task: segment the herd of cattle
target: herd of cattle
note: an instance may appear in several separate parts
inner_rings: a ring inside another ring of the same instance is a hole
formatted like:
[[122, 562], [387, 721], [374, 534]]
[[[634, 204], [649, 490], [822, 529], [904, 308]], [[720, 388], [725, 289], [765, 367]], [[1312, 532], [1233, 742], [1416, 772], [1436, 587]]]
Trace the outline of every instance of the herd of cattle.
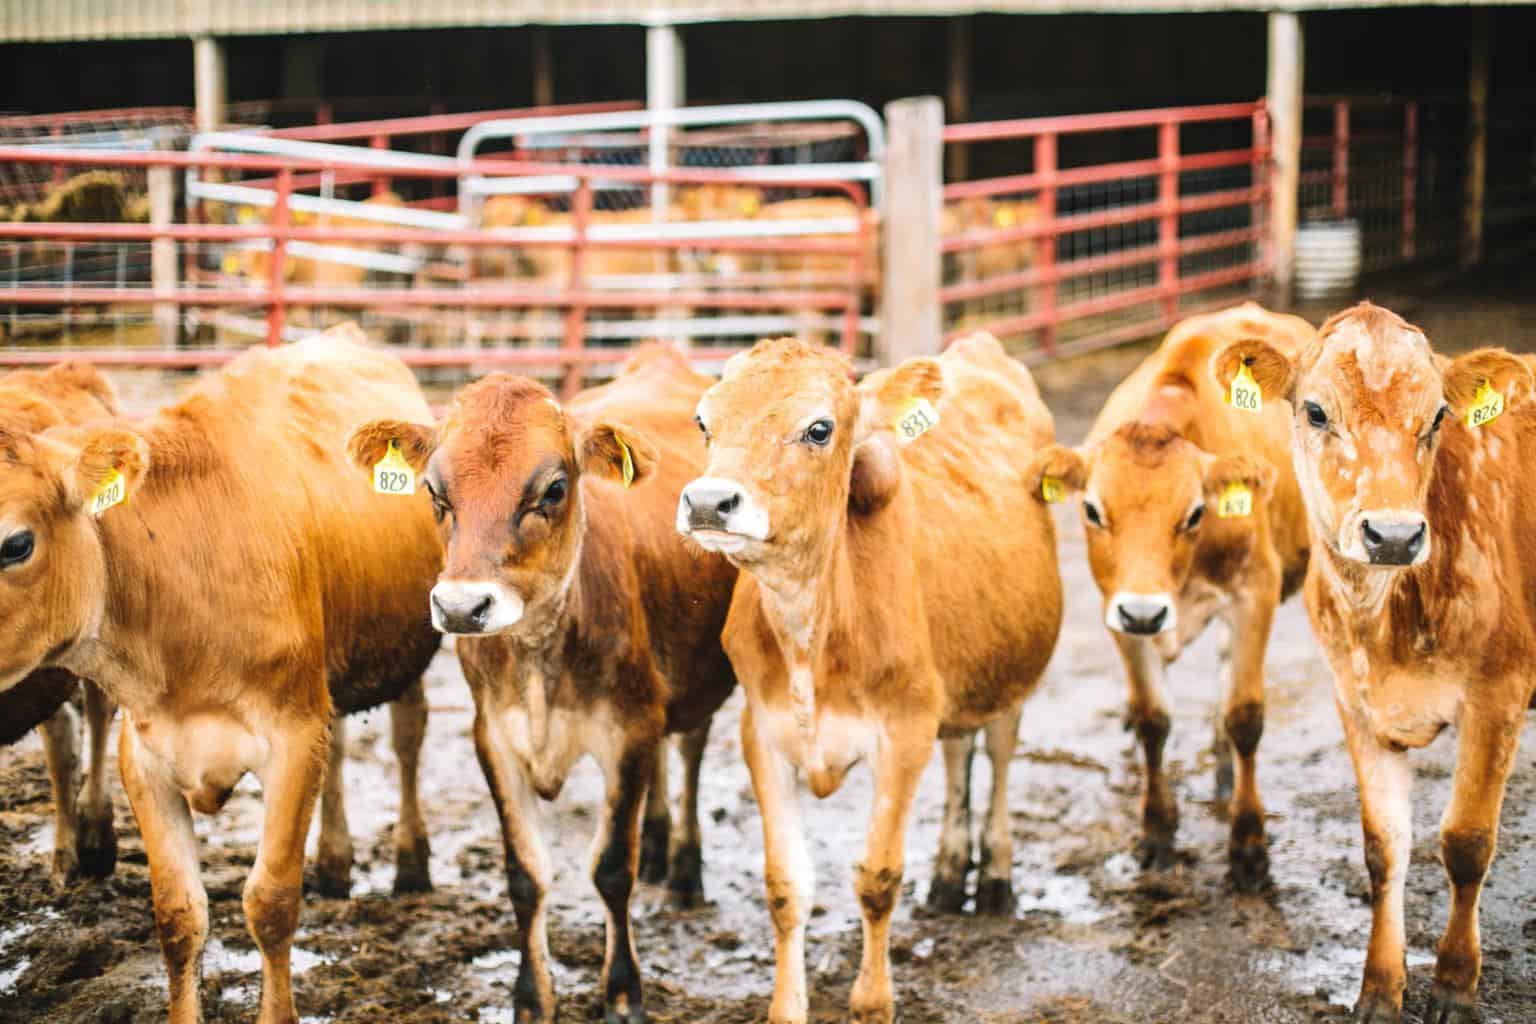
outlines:
[[[1051, 504], [1079, 492], [1091, 566], [1129, 681], [1130, 716], [1145, 755], [1140, 861], [1149, 868], [1170, 860], [1179, 814], [1160, 762], [1170, 720], [1161, 678], [1166, 665], [1216, 618], [1227, 626], [1217, 780], [1231, 807], [1231, 881], [1240, 890], [1265, 885], [1269, 866], [1255, 759], [1265, 719], [1264, 655], [1277, 603], [1303, 586], [1358, 777], [1373, 917], [1356, 1019], [1399, 1022], [1405, 986], [1404, 888], [1411, 842], [1408, 752], [1456, 725], [1458, 765], [1439, 840], [1453, 895], [1427, 1020], [1471, 1022], [1481, 965], [1477, 905], [1525, 712], [1536, 689], [1536, 487], [1519, 468], [1536, 441], [1535, 362], [1489, 348], [1448, 360], [1395, 313], [1364, 303], [1313, 327], [1248, 304], [1183, 322], [1111, 396], [1082, 447], [1062, 447], [1030, 375], [985, 334], [855, 381], [840, 354], [799, 340], [763, 340], [708, 379], [669, 347], [641, 348], [617, 379], [563, 404], [529, 379], [497, 374], [465, 387], [437, 423], [409, 370], [350, 325], [281, 349], [250, 351], [156, 416], [122, 420], [107, 382], [80, 363], [0, 378], [0, 740], [40, 724], [55, 790], [58, 880], [111, 873], [116, 855], [104, 757], [108, 724], [121, 706], [120, 774], [145, 843], [174, 1024], [198, 1022], [200, 961], [210, 922], [190, 812], [216, 812], [246, 772], [260, 778], [265, 822], [242, 904], [263, 964], [259, 1024], [296, 1022], [290, 968], [308, 827], [321, 801], [320, 881], [345, 895], [352, 861], [339, 782], [344, 715], [391, 701], [402, 783], [396, 888], [429, 887], [428, 842], [414, 787], [426, 713], [420, 678], [444, 633], [452, 635], [475, 706], [474, 745], [499, 816], [522, 951], [514, 993], [518, 1022], [553, 1022], [556, 1002], [547, 932], [552, 863], [538, 828], [537, 800], [554, 800], [578, 759], [595, 758], [607, 785], [589, 868], [608, 920], [602, 992], [609, 1024], [645, 1020], [629, 906], [637, 877], [664, 883], [683, 904], [703, 898], [697, 788], [709, 719], [739, 682], [746, 696], [740, 744], [762, 815], [777, 968], [769, 1021], [804, 1024], [809, 1011], [804, 946], [815, 878], [798, 815], [797, 776], [824, 798], [863, 760], [876, 780], [864, 858], [854, 871], [864, 945], [849, 1012], [861, 1024], [894, 1020], [888, 931], [903, 882], [904, 838], [919, 777], [940, 742], [948, 781], [930, 904], [944, 911], [1012, 912], [1007, 772], [1025, 703], [1052, 654], [1063, 614]], [[994, 768], [987, 820], [972, 840], [969, 767], [979, 730]], [[680, 821], [670, 820], [665, 753], [675, 734], [687, 764]], [[77, 805], [79, 707], [89, 724], [90, 769]]]

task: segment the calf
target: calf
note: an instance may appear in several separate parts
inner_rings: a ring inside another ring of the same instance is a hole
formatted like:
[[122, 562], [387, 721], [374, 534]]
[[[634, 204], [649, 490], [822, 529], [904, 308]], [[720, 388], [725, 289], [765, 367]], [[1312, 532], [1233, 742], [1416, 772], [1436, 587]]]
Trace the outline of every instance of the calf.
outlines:
[[[854, 886], [863, 913], [863, 957], [850, 1002], [854, 1022], [889, 1024], [894, 1012], [888, 948], [890, 921], [902, 883], [904, 833], [917, 783], [938, 736], [944, 736], [949, 795], [935, 889], [962, 887], [969, 857], [967, 767], [976, 729], [986, 728], [994, 779], [989, 827], [983, 835], [980, 904], [1010, 908], [1011, 841], [1006, 806], [1006, 779], [1023, 699], [1038, 682], [1057, 637], [1062, 607], [1051, 518], [1026, 477], [1030, 457], [1053, 437], [1052, 423], [1027, 372], [1005, 356], [996, 340], [982, 334], [960, 341], [939, 359], [916, 358], [854, 386], [847, 360], [831, 350], [790, 339], [765, 340], [733, 360], [697, 407], [709, 445], [708, 473], [684, 488], [676, 514], [679, 531], [743, 569], [722, 638], [748, 698], [740, 735], [764, 823], [767, 900], [775, 930], [777, 971], [769, 1019], [776, 1024], [807, 1020], [804, 936], [815, 880], [804, 844], [793, 772], [801, 769], [818, 799], [834, 793], [853, 764], [869, 759], [876, 785], [864, 861], [855, 868]], [[914, 437], [936, 419], [937, 427], [901, 449], [895, 431]], [[1030, 567], [1028, 572], [997, 572], [1001, 566]]]
[[1439, 944], [1427, 1022], [1473, 1022], [1481, 961], [1478, 926], [1478, 898], [1492, 858], [1504, 792], [1536, 681], [1536, 498], [1528, 469], [1536, 444], [1531, 364], [1495, 348], [1448, 359], [1434, 355], [1424, 334], [1390, 311], [1365, 302], [1325, 322], [1316, 341], [1291, 354], [1259, 339], [1236, 341], [1215, 354], [1211, 367], [1220, 385], [1261, 389], [1263, 402], [1291, 403], [1294, 461], [1311, 532], [1312, 556], [1305, 587], [1309, 615], [1334, 674], [1336, 700], [1358, 782], [1373, 914], [1356, 1020], [1387, 1023], [1401, 1020], [1405, 981], [1404, 891], [1411, 850], [1411, 780], [1406, 751], [1428, 745], [1448, 726], [1456, 726], [1458, 747], [1452, 798], [1441, 819], [1440, 852], [1452, 889], [1449, 919]]
[[294, 1024], [290, 952], [299, 913], [304, 842], [325, 767], [332, 708], [362, 706], [395, 697], [418, 679], [439, 642], [424, 607], [442, 553], [427, 500], [378, 496], [346, 465], [343, 442], [350, 425], [380, 416], [423, 419], [430, 413], [410, 373], [396, 358], [350, 341], [342, 331], [277, 350], [253, 349], [195, 387], [184, 400], [143, 421], [0, 436], [0, 549], [14, 552], [0, 570], [0, 692], [41, 668], [63, 668], [94, 681], [125, 710], [119, 745], [123, 783], [142, 833], [149, 865], [158, 934], [168, 967], [171, 1024], [200, 1020], [198, 981], [209, 916], [190, 811], [216, 812], [248, 771], [259, 776], [265, 808], [259, 852], [242, 894], [247, 923], [264, 962], [259, 1024]]
[[[640, 851], [641, 811], [668, 733], [693, 733], [696, 741], [735, 681], [719, 641], [735, 573], [722, 559], [690, 551], [670, 528], [672, 508], [683, 483], [701, 469], [703, 453], [689, 418], [708, 380], [693, 373], [679, 354], [659, 347], [644, 350], [614, 383], [582, 393], [564, 410], [543, 386], [524, 378], [496, 374], [465, 388], [440, 427], [391, 420], [360, 426], [348, 444], [357, 465], [372, 466], [395, 441], [431, 493], [447, 543], [446, 564], [430, 596], [433, 622], [457, 638], [457, 650], [476, 704], [475, 747], [501, 821], [509, 884], [523, 948], [514, 997], [519, 1024], [554, 1021], [556, 1009], [546, 925], [552, 865], [538, 828], [536, 798], [555, 799], [575, 761], [591, 755], [602, 768], [608, 790], [593, 846], [592, 877], [607, 912], [607, 943], [602, 978], [607, 1021], [627, 1023], [645, 1020], [628, 910]], [[687, 822], [688, 838], [675, 847], [673, 884], [692, 897], [700, 886], [696, 819]], [[684, 804], [695, 815], [697, 799], [690, 793]], [[696, 759], [688, 783], [697, 788]]]
[[[1125, 665], [1129, 686], [1128, 728], [1135, 727], [1145, 760], [1138, 855], [1143, 867], [1171, 864], [1179, 810], [1162, 769], [1162, 753], [1171, 723], [1162, 678], [1165, 667], [1217, 617], [1229, 628], [1222, 650], [1222, 711], [1216, 718], [1217, 800], [1230, 805], [1232, 881], [1243, 889], [1258, 886], [1267, 878], [1264, 813], [1257, 785], [1256, 752], [1264, 724], [1264, 659], [1273, 615], [1278, 604], [1299, 586], [1306, 567], [1308, 547], [1304, 508], [1291, 466], [1288, 414], [1274, 404], [1257, 416], [1232, 408], [1205, 369], [1213, 351], [1239, 339], [1262, 339], [1282, 352], [1295, 353], [1314, 336], [1307, 322], [1249, 304], [1183, 321], [1110, 396], [1081, 449], [1049, 448], [1036, 463], [1038, 476], [1059, 497], [1080, 489], [1090, 565], [1104, 601], [1104, 618]], [[1233, 792], [1233, 754], [1238, 762]]]
[[[80, 723], [75, 704], [82, 682], [65, 669], [51, 668], [35, 671], [11, 689], [0, 694], [0, 745], [16, 742], [35, 726], [41, 735], [54, 799], [55, 827], [52, 873], [56, 884], [63, 885], [79, 877], [106, 877], [114, 871], [116, 852], [112, 805], [107, 779], [107, 740], [115, 705], [89, 681], [83, 685], [83, 707], [90, 757], [84, 788], [78, 792], [81, 762], [79, 746]], [[89, 364], [67, 361], [44, 371], [19, 370], [0, 377], [0, 434], [27, 437], [63, 423], [82, 424], [115, 416], [117, 400], [109, 383]], [[19, 540], [10, 552], [0, 546], [0, 573], [27, 545]]]

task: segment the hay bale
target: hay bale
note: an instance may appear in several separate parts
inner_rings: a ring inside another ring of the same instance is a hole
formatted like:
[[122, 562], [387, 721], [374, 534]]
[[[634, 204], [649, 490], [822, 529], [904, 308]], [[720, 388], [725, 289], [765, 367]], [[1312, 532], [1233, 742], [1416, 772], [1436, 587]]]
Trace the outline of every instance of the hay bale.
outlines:
[[51, 191], [36, 210], [37, 219], [47, 222], [97, 222], [116, 223], [126, 220], [127, 196], [124, 178], [118, 173], [96, 170], [76, 175]]

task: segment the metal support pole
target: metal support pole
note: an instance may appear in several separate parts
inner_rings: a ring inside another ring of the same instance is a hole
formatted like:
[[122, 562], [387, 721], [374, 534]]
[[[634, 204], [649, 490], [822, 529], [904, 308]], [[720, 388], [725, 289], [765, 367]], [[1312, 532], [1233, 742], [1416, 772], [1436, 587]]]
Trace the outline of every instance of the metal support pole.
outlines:
[[537, 26], [533, 28], [532, 45], [533, 95], [534, 106], [549, 106], [554, 104], [554, 75], [552, 37], [552, 29], [547, 26]]
[[1053, 131], [1037, 135], [1034, 142], [1034, 170], [1041, 183], [1037, 193], [1038, 217], [1043, 230], [1037, 239], [1036, 267], [1039, 273], [1038, 299], [1041, 319], [1040, 344], [1047, 355], [1054, 355], [1056, 346], [1057, 308], [1057, 289], [1056, 250], [1059, 228], [1057, 224], [1057, 202], [1058, 136]]
[[1351, 127], [1350, 120], [1350, 105], [1348, 100], [1337, 100], [1334, 109], [1334, 142], [1332, 196], [1333, 216], [1340, 221], [1348, 217], [1349, 156]]
[[282, 343], [286, 312], [284, 291], [288, 233], [291, 224], [289, 204], [293, 183], [293, 169], [284, 166], [278, 173], [276, 195], [270, 222], [273, 233], [273, 243], [270, 256], [268, 288], [268, 315], [266, 344], [271, 347]]
[[[647, 28], [647, 110], [675, 110], [685, 104], [685, 56], [679, 29], [674, 25], [658, 24]], [[670, 167], [671, 129], [666, 126], [655, 126], [650, 130], [649, 147], [649, 168], [653, 174], [665, 174]], [[664, 220], [669, 200], [668, 187], [663, 181], [652, 185], [652, 202], [655, 221]]]
[[1159, 287], [1162, 292], [1161, 307], [1165, 325], [1170, 326], [1178, 319], [1179, 259], [1178, 255], [1179, 225], [1178, 207], [1179, 193], [1180, 130], [1178, 122], [1170, 120], [1159, 125], [1159, 201], [1161, 208], [1159, 219]]
[[1292, 297], [1301, 153], [1304, 46], [1300, 16], [1296, 12], [1275, 11], [1268, 14], [1268, 76], [1267, 107], [1271, 120], [1272, 158], [1271, 163], [1270, 218], [1271, 271], [1275, 305], [1288, 307]]
[[[585, 260], [588, 249], [588, 231], [593, 199], [591, 178], [582, 178], [572, 201], [572, 238], [567, 286], [572, 295], [580, 294], [585, 288]], [[567, 310], [562, 343], [566, 353], [573, 354], [564, 377], [560, 393], [562, 400], [571, 400], [580, 389], [584, 377], [583, 366], [573, 355], [583, 349], [585, 342], [585, 305], [574, 301]]]
[[1404, 126], [1402, 224], [1402, 257], [1405, 262], [1411, 262], [1416, 256], [1418, 167], [1418, 140], [1419, 106], [1417, 101], [1409, 101], [1405, 104]]
[[1468, 85], [1469, 129], [1467, 157], [1467, 171], [1464, 201], [1462, 263], [1468, 267], [1481, 262], [1483, 255], [1488, 128], [1489, 55], [1489, 12], [1485, 9], [1473, 12], [1470, 65]]
[[[949, 47], [948, 70], [948, 84], [946, 94], [946, 123], [960, 123], [970, 118], [971, 84], [972, 23], [969, 17], [950, 18], [948, 24]], [[951, 145], [946, 153], [948, 181], [962, 181], [968, 177], [969, 147], [965, 144]]]
[[210, 132], [220, 130], [226, 122], [227, 88], [227, 74], [222, 41], [214, 37], [205, 35], [193, 38], [194, 58], [194, 75], [195, 119], [198, 132]]
[[882, 299], [880, 330], [875, 354], [881, 365], [893, 365], [912, 356], [937, 354], [941, 347], [942, 312], [939, 300], [942, 261], [940, 223], [942, 198], [943, 104], [936, 96], [901, 99], [885, 105], [889, 141], [886, 158], [883, 221], [884, 275], [880, 292]]
[[[175, 169], [168, 167], [150, 167], [147, 172], [147, 182], [150, 205], [150, 224], [158, 229], [175, 223]], [[155, 237], [151, 243], [151, 264], [152, 288], [157, 297], [173, 294], [178, 289], [176, 249], [175, 241], [168, 237]], [[180, 317], [179, 308], [174, 302], [157, 300], [153, 305], [152, 314], [162, 348], [170, 349], [178, 345]]]

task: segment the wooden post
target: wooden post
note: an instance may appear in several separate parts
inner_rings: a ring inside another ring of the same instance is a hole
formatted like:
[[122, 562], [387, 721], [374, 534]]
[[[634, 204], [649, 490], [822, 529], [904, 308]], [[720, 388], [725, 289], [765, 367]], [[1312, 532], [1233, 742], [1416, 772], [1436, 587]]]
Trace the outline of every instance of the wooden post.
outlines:
[[222, 42], [215, 37], [206, 35], [193, 38], [194, 69], [195, 122], [198, 132], [218, 131], [226, 122], [227, 76]]
[[[148, 192], [150, 204], [150, 224], [156, 228], [163, 228], [174, 224], [176, 175], [173, 167], [157, 166], [148, 168]], [[177, 274], [176, 244], [172, 238], [156, 236], [151, 243], [152, 290], [157, 297], [173, 294], [178, 285]], [[179, 341], [180, 314], [177, 305], [170, 301], [156, 301], [153, 305], [152, 316], [163, 349], [175, 348]]]
[[552, 29], [547, 26], [535, 26], [533, 30], [532, 46], [533, 84], [533, 102], [535, 106], [548, 106], [554, 103], [554, 76], [552, 45]]
[[882, 246], [884, 268], [881, 319], [875, 354], [880, 365], [892, 365], [913, 356], [937, 354], [941, 349], [942, 321], [939, 293], [941, 278], [940, 219], [942, 199], [943, 104], [936, 96], [901, 99], [885, 105], [888, 140], [885, 173]]
[[1289, 306], [1292, 298], [1302, 134], [1302, 110], [1304, 51], [1300, 15], [1294, 12], [1274, 11], [1268, 15], [1268, 85], [1266, 105], [1271, 119], [1270, 245], [1273, 303], [1283, 308]]
[[[971, 81], [971, 54], [972, 26], [970, 17], [950, 17], [948, 24], [949, 49], [948, 68], [948, 83], [946, 95], [946, 122], [959, 123], [970, 119]], [[950, 146], [946, 154], [948, 181], [964, 181], [968, 177], [969, 149], [964, 143]]]
[[[652, 111], [677, 109], [685, 104], [685, 58], [680, 32], [676, 26], [668, 24], [654, 24], [647, 29], [647, 108]], [[649, 139], [649, 169], [654, 174], [664, 174], [670, 167], [670, 128], [652, 127]], [[653, 214], [656, 220], [664, 220], [669, 198], [669, 190], [665, 182], [652, 185]]]
[[1467, 172], [1464, 198], [1462, 263], [1468, 267], [1482, 261], [1487, 158], [1489, 66], [1489, 12], [1484, 9], [1474, 11], [1471, 33], [1470, 65], [1468, 85], [1469, 129], [1467, 159]]

